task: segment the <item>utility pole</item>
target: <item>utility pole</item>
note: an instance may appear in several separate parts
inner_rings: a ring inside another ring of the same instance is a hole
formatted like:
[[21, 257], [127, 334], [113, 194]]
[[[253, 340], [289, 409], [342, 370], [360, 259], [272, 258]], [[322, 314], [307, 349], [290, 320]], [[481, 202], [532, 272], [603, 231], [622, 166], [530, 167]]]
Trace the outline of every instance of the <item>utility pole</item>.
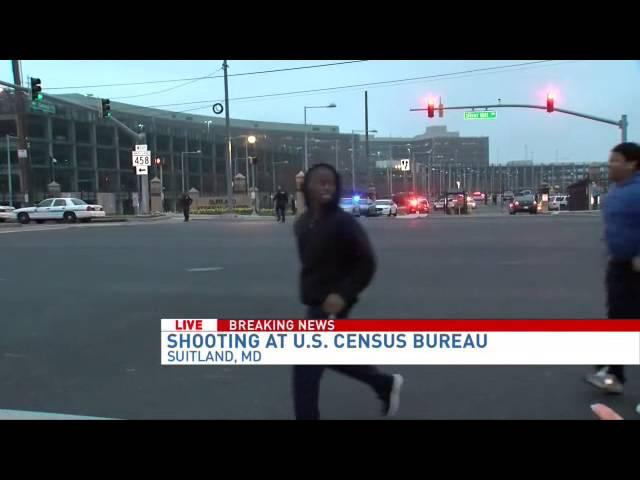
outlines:
[[352, 184], [352, 194], [355, 193], [356, 186], [355, 171], [355, 134], [352, 133], [351, 148], [351, 162]]
[[[23, 149], [28, 151], [26, 138], [27, 134], [26, 127], [25, 98], [24, 92], [18, 89], [15, 89], [17, 134], [18, 140], [18, 149]], [[20, 178], [20, 189], [23, 195], [23, 199], [25, 204], [29, 202], [30, 186], [29, 171], [30, 173], [30, 159], [27, 155], [27, 158], [19, 158]], [[21, 64], [20, 60], [12, 60], [12, 66], [14, 82], [17, 86], [22, 86], [22, 79]]]
[[231, 173], [232, 166], [231, 149], [230, 121], [228, 89], [228, 65], [227, 60], [223, 60], [224, 80], [225, 102], [225, 139], [226, 147], [225, 152], [226, 161], [227, 199], [229, 212], [232, 214], [233, 210], [232, 176]]
[[365, 150], [366, 162], [368, 174], [368, 184], [371, 185], [373, 181], [372, 171], [369, 159], [369, 136], [368, 113], [368, 93], [369, 92], [365, 91]]

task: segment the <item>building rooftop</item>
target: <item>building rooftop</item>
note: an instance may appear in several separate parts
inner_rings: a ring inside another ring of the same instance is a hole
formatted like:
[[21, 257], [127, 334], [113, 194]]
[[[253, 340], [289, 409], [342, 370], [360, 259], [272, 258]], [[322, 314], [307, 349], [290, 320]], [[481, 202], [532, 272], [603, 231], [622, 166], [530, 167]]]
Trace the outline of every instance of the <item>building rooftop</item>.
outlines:
[[[128, 104], [115, 101], [110, 101], [111, 109], [117, 118], [118, 113], [175, 121], [196, 124], [210, 122], [212, 127], [225, 127], [225, 120], [224, 115], [214, 116], [194, 114], [187, 112], [177, 112]], [[239, 128], [265, 130], [277, 130], [290, 132], [294, 131], [305, 132], [305, 124], [273, 122], [230, 118], [230, 124], [232, 128]], [[81, 107], [98, 108], [99, 97], [90, 96], [79, 94], [61, 94], [47, 96], [54, 99], [57, 97], [76, 104]], [[340, 133], [338, 125], [329, 125], [307, 124], [307, 131], [318, 133]]]

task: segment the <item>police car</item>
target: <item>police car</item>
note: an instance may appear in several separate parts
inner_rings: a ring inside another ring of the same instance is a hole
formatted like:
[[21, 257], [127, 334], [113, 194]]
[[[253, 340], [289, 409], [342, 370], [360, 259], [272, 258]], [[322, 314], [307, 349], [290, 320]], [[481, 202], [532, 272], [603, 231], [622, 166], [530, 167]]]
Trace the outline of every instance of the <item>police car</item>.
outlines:
[[0, 205], [0, 222], [4, 222], [6, 220], [14, 218], [12, 212], [15, 210], [14, 207], [8, 206], [4, 206]]
[[47, 220], [55, 220], [73, 223], [79, 220], [84, 223], [88, 223], [94, 218], [104, 217], [105, 213], [104, 208], [100, 205], [88, 204], [83, 200], [75, 198], [50, 198], [44, 200], [35, 206], [17, 209], [12, 212], [12, 217], [23, 224], [28, 224], [32, 220], [37, 223], [41, 223]]

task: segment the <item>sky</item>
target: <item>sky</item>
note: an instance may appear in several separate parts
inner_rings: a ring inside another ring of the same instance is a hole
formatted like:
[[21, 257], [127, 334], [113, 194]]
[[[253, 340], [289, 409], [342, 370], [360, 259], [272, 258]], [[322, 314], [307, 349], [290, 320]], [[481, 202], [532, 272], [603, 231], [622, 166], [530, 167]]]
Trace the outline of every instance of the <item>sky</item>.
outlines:
[[[445, 118], [427, 118], [426, 112], [409, 112], [410, 108], [424, 108], [428, 97], [441, 98], [445, 106], [459, 106], [502, 102], [544, 105], [547, 92], [554, 92], [557, 107], [615, 120], [627, 113], [629, 123], [628, 140], [640, 142], [640, 61], [562, 60], [476, 72], [470, 70], [527, 63], [533, 60], [482, 60], [464, 61], [418, 60], [414, 61], [371, 60], [362, 62], [262, 74], [229, 77], [230, 114], [232, 118], [266, 121], [303, 123], [304, 107], [335, 103], [337, 108], [308, 110], [308, 123], [339, 126], [342, 133], [364, 129], [364, 90], [369, 92], [369, 128], [378, 130], [377, 136], [413, 136], [423, 133], [428, 126], [445, 124], [450, 131], [459, 131], [462, 136], [489, 136], [490, 162], [497, 163], [525, 159], [525, 153], [536, 163], [557, 161], [574, 162], [606, 161], [610, 148], [620, 141], [620, 130], [614, 126], [558, 113], [549, 114], [543, 110], [499, 108], [496, 121], [465, 121], [461, 110], [445, 111]], [[23, 75], [41, 78], [44, 93], [81, 93], [137, 105], [148, 106], [224, 99], [223, 78], [128, 86], [94, 87], [98, 85], [180, 79], [221, 75], [222, 60], [157, 61], [137, 60], [23, 60]], [[230, 75], [348, 61], [347, 60], [228, 61]], [[447, 74], [454, 75], [390, 84], [256, 99], [234, 100], [243, 97]], [[158, 108], [179, 111], [201, 107], [194, 114], [212, 115], [212, 102]], [[10, 60], [0, 60], [0, 80], [13, 82]]]

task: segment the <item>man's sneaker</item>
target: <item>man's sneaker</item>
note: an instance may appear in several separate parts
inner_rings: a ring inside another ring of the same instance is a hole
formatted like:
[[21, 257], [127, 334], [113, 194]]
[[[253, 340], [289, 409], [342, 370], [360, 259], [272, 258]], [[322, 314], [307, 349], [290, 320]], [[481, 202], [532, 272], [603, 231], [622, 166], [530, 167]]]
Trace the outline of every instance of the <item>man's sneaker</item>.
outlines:
[[592, 385], [608, 393], [619, 394], [623, 393], [623, 385], [617, 377], [609, 373], [606, 367], [593, 374], [590, 374], [585, 377], [585, 380]]
[[397, 412], [399, 408], [400, 404], [400, 394], [404, 381], [403, 377], [399, 374], [392, 374], [392, 384], [389, 393], [387, 397], [382, 399], [383, 401], [383, 415], [389, 417], [394, 416]]

